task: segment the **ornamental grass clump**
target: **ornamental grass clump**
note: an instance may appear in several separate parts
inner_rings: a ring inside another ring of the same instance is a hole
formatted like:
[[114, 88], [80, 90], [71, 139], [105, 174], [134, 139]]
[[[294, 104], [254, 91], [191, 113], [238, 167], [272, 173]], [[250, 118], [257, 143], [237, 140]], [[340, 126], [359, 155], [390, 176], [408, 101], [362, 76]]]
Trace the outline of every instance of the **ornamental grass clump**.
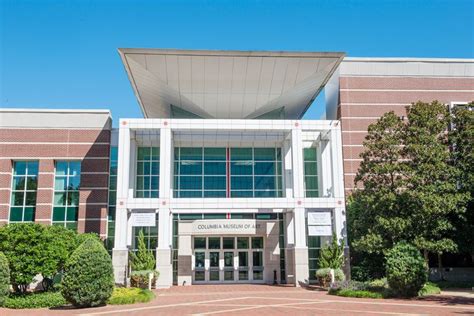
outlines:
[[61, 288], [61, 293], [68, 302], [77, 307], [91, 307], [105, 304], [112, 294], [114, 287], [114, 283], [113, 268], [111, 259], [104, 247], [99, 241], [88, 238], [75, 250], [66, 262], [64, 275]]
[[412, 297], [417, 296], [419, 292], [423, 287], [427, 280], [427, 265], [420, 253], [420, 251], [414, 246], [403, 242], [397, 244], [387, 253], [386, 260], [386, 272], [388, 285], [395, 295], [403, 297]]
[[3, 305], [9, 294], [10, 290], [10, 271], [8, 261], [5, 255], [1, 252], [0, 253], [0, 306], [4, 306]]

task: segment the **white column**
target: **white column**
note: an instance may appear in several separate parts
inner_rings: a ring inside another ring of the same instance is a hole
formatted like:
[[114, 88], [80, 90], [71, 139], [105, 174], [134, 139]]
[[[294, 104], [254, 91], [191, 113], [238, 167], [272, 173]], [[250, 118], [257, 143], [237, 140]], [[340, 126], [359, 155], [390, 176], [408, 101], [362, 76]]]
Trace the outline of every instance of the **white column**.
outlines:
[[293, 198], [293, 167], [291, 141], [291, 133], [288, 138], [284, 142], [282, 150], [283, 162], [283, 168], [284, 190], [286, 198]]
[[305, 285], [309, 283], [308, 259], [308, 251], [306, 243], [306, 228], [305, 209], [301, 207], [294, 208], [295, 237], [295, 241], [294, 254], [295, 257], [294, 262], [295, 267], [294, 269], [295, 285], [298, 286]]
[[120, 124], [119, 134], [118, 155], [117, 180], [117, 197], [116, 206], [115, 229], [114, 245], [113, 252], [113, 261], [115, 281], [116, 283], [125, 284], [125, 275], [128, 259], [127, 240], [128, 212], [126, 206], [128, 196], [129, 180], [130, 152], [130, 129], [128, 128], [127, 121], [121, 121]]
[[157, 257], [156, 264], [156, 268], [160, 274], [156, 286], [159, 288], [166, 288], [171, 286], [173, 281], [172, 256], [171, 250], [172, 242], [172, 215], [169, 206], [171, 195], [171, 180], [173, 167], [172, 154], [172, 142], [171, 129], [166, 126], [160, 129], [160, 193], [159, 198], [161, 202], [161, 206], [159, 210], [158, 245], [156, 252]]
[[292, 129], [291, 134], [291, 147], [292, 161], [292, 165], [293, 173], [292, 171], [293, 193], [293, 198], [298, 199], [304, 198], [304, 181], [303, 158], [303, 151], [302, 132], [299, 127], [301, 123], [295, 123], [298, 125]]
[[329, 137], [325, 137], [321, 140], [320, 151], [320, 166], [321, 164], [320, 173], [320, 180], [319, 182], [321, 185], [320, 197], [333, 197], [333, 171], [331, 149], [332, 145], [328, 138]]
[[334, 198], [341, 199], [344, 203], [344, 180], [343, 165], [342, 142], [342, 135], [339, 121], [333, 121], [333, 127], [330, 132], [331, 148], [331, 153], [333, 165], [333, 182]]

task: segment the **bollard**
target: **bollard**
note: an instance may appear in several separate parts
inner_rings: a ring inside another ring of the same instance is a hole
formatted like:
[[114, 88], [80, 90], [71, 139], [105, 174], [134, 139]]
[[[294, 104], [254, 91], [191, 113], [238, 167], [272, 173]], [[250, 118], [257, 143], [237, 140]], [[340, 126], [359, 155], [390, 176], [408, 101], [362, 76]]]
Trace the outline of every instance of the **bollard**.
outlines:
[[277, 272], [278, 271], [274, 270], [274, 280], [273, 284], [276, 285], [277, 283]]

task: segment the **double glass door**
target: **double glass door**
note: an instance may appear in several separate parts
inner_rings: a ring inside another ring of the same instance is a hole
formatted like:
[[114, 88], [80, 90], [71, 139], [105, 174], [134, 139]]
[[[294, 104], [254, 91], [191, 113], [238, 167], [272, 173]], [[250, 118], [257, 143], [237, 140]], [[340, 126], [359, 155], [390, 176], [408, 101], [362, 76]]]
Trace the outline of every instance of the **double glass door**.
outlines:
[[264, 248], [263, 241], [263, 237], [196, 237], [193, 238], [193, 279], [194, 283], [244, 282], [242, 283], [255, 282], [264, 282], [264, 273], [263, 252]]

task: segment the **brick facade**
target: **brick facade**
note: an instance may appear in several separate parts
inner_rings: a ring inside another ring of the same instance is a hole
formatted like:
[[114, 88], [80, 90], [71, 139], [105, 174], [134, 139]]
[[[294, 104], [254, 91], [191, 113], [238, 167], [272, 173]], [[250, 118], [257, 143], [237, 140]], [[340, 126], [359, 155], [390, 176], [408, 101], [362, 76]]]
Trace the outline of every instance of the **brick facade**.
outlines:
[[452, 102], [469, 102], [474, 100], [474, 78], [439, 77], [383, 76], [371, 76], [367, 75], [351, 76], [342, 75], [339, 79], [340, 89], [339, 120], [341, 120], [342, 130], [345, 189], [348, 194], [355, 187], [354, 178], [361, 161], [360, 154], [363, 150], [362, 143], [367, 133], [368, 126], [376, 121], [378, 117], [389, 111], [393, 111], [400, 116], [406, 115], [405, 108], [413, 102], [419, 101], [430, 102], [436, 100], [448, 104]]
[[51, 225], [53, 204], [55, 161], [60, 160], [81, 160], [81, 181], [79, 197], [78, 232], [94, 232], [106, 237], [108, 191], [108, 176], [110, 145], [110, 129], [69, 129], [27, 128], [23, 129], [17, 128], [0, 128], [0, 224], [8, 223], [10, 203], [12, 172], [12, 163], [16, 160], [35, 160], [39, 161], [37, 200], [35, 215], [35, 222]]

